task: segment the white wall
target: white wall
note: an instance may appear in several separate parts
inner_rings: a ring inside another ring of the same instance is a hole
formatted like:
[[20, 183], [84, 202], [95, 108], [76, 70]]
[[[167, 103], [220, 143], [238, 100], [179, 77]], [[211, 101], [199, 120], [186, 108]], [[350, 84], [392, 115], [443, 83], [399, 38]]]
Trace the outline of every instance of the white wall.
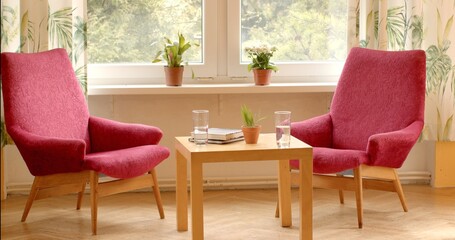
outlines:
[[[292, 120], [296, 121], [305, 119], [328, 112], [332, 93], [261, 93], [259, 94], [218, 94], [198, 95], [194, 94], [184, 95], [127, 95], [105, 96], [89, 96], [89, 107], [92, 115], [103, 117], [125, 122], [140, 123], [157, 126], [163, 130], [164, 134], [161, 144], [171, 148], [171, 157], [158, 166], [158, 179], [163, 180], [173, 180], [175, 176], [175, 165], [173, 141], [174, 136], [188, 135], [192, 129], [191, 109], [208, 109], [210, 113], [210, 127], [240, 128], [242, 122], [240, 112], [240, 106], [245, 103], [253, 110], [258, 112], [267, 117], [262, 123], [264, 132], [273, 132], [273, 112], [277, 110], [292, 110]], [[238, 177], [259, 177], [276, 175], [276, 163], [270, 162], [232, 163], [206, 164], [204, 168], [204, 176], [221, 178]], [[5, 150], [6, 178], [6, 184], [11, 190], [15, 186], [22, 185], [26, 186], [31, 184], [33, 180], [18, 152], [14, 146], [8, 146]], [[426, 172], [431, 171], [433, 161], [431, 144], [425, 142], [416, 144], [400, 172]]]

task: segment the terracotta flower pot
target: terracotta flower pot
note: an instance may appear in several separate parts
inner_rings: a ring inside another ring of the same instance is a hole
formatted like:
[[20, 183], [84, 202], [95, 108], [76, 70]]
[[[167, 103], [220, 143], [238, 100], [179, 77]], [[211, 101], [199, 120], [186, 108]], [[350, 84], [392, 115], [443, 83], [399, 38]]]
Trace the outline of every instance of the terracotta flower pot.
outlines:
[[184, 67], [169, 67], [165, 66], [164, 68], [166, 81], [166, 85], [169, 86], [181, 86], [182, 84], [182, 82]]
[[258, 141], [259, 136], [261, 128], [261, 126], [252, 127], [248, 127], [242, 126], [242, 130], [244, 135], [244, 139], [247, 144], [256, 144]]
[[272, 70], [270, 69], [253, 69], [254, 78], [255, 82], [255, 85], [269, 85], [270, 83], [271, 74]]

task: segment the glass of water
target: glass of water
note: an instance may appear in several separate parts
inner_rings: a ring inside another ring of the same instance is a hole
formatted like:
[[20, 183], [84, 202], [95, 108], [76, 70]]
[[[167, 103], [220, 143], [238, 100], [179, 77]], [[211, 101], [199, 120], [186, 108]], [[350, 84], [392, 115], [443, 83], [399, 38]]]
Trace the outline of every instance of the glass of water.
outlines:
[[208, 135], [209, 115], [209, 111], [207, 110], [193, 110], [192, 112], [193, 124], [193, 133], [194, 141], [196, 145], [203, 145], [207, 144], [208, 140]]
[[278, 148], [289, 148], [290, 146], [290, 132], [291, 116], [291, 112], [289, 111], [276, 111], [274, 114], [275, 118], [276, 138], [276, 140]]

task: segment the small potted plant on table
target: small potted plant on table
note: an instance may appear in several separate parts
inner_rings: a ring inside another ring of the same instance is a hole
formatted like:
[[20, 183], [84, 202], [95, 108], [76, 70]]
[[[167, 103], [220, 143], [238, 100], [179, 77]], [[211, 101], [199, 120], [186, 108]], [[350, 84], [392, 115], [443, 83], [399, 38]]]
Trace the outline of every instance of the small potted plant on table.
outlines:
[[266, 46], [262, 46], [260, 47], [249, 47], [245, 48], [245, 52], [246, 52], [248, 56], [252, 61], [248, 66], [248, 71], [253, 70], [254, 78], [256, 85], [269, 85], [270, 81], [271, 71], [277, 72], [278, 68], [274, 63], [270, 62], [270, 60], [274, 52], [278, 49], [275, 47], [270, 48]]
[[257, 125], [259, 124], [257, 123], [265, 118], [262, 118], [256, 119], [256, 117], [250, 109], [245, 105], [244, 104], [241, 108], [241, 112], [244, 124], [242, 127], [242, 131], [244, 136], [244, 139], [247, 144], [256, 144], [258, 140], [261, 128], [261, 125]]
[[[180, 33], [178, 33], [178, 42], [172, 42], [168, 37], [164, 37], [165, 42], [163, 51], [158, 51], [155, 57], [155, 59], [151, 62], [155, 63], [163, 61], [167, 61], [167, 66], [164, 67], [165, 74], [166, 80], [166, 86], [181, 86], [182, 82], [184, 67], [182, 64], [183, 62], [183, 53], [187, 50], [192, 46], [190, 42], [186, 42], [185, 37]], [[196, 43], [192, 45], [198, 46]]]

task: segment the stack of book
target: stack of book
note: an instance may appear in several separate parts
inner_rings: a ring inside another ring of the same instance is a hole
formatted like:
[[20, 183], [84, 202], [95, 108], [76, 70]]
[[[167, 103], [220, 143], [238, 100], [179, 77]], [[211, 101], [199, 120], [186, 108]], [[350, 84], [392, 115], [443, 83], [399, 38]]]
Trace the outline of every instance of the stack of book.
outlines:
[[[238, 141], [242, 141], [244, 139], [242, 130], [240, 129], [219, 128], [209, 128], [208, 131], [208, 143], [217, 144], [224, 144]], [[192, 136], [189, 141], [193, 141], [193, 132], [192, 134], [191, 132]]]

